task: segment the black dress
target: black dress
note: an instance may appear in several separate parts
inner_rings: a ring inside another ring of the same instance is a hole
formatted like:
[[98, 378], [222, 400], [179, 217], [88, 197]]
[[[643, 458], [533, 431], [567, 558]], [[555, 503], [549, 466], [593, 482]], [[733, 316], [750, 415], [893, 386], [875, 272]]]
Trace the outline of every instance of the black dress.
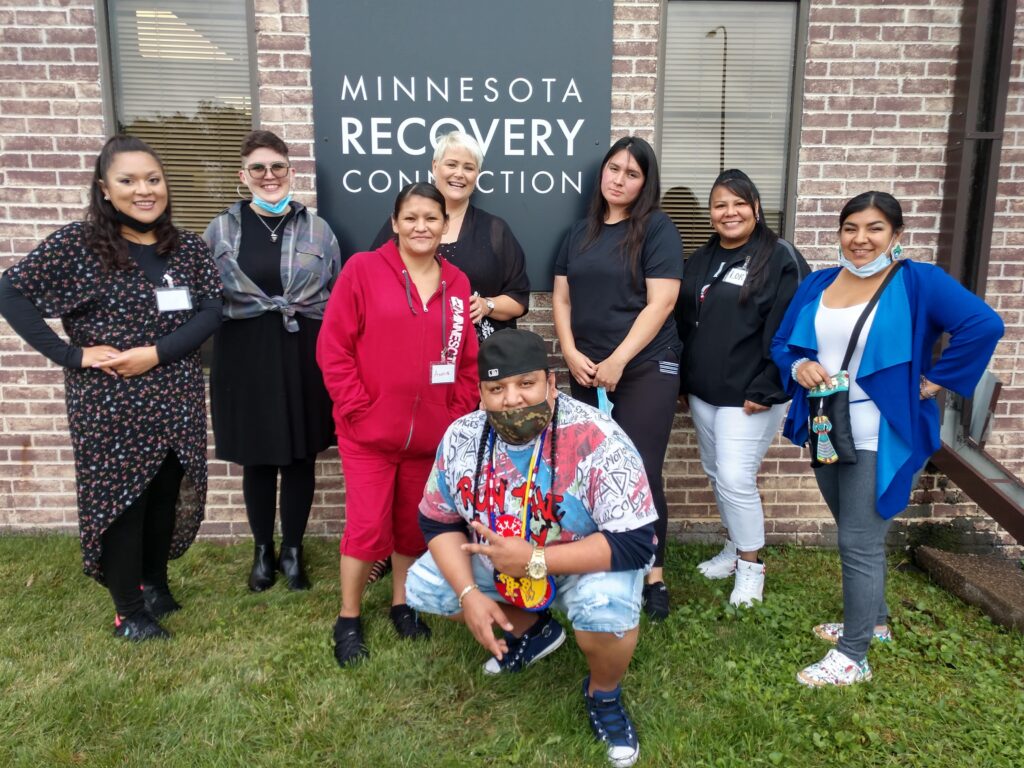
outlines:
[[[238, 319], [225, 318], [214, 338], [210, 382], [211, 406], [216, 458], [244, 465], [288, 466], [298, 460], [311, 460], [335, 442], [331, 403], [316, 362], [316, 345], [322, 321], [295, 314], [299, 331], [287, 332], [279, 312], [268, 312], [252, 318]], [[256, 214], [247, 205], [242, 207], [242, 236], [237, 259], [240, 267], [268, 296], [281, 295], [281, 237], [274, 243]], [[270, 229], [289, 227], [291, 212], [285, 217], [265, 217]]]

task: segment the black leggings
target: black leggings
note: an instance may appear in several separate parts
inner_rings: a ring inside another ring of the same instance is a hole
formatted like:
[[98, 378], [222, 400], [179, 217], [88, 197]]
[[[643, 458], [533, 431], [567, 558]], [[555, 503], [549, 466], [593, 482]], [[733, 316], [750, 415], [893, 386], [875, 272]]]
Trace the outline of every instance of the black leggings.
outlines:
[[280, 501], [282, 540], [282, 547], [297, 547], [301, 545], [309, 517], [315, 486], [315, 459], [298, 460], [288, 466], [260, 465], [243, 466], [243, 494], [248, 519], [256, 545], [273, 546], [275, 513], [277, 506], [277, 480], [279, 471], [281, 478]]
[[108, 528], [102, 535], [101, 565], [105, 581], [118, 613], [122, 616], [128, 616], [141, 610], [144, 604], [140, 587], [142, 583], [167, 586], [167, 567], [175, 520], [175, 511], [184, 470], [173, 451], [169, 451], [154, 477], [142, 493]]
[[[656, 360], [642, 363], [624, 372], [614, 392], [609, 393], [609, 399], [613, 405], [612, 417], [634, 443], [642, 459], [658, 517], [655, 528], [658, 541], [654, 567], [663, 567], [667, 532], [667, 504], [664, 490], [663, 467], [673, 421], [679, 389], [678, 360], [673, 353], [666, 353], [667, 364], [661, 364]], [[580, 386], [573, 378], [570, 383], [572, 396], [592, 406], [597, 406], [597, 389]], [[662, 365], [672, 372], [662, 372]]]

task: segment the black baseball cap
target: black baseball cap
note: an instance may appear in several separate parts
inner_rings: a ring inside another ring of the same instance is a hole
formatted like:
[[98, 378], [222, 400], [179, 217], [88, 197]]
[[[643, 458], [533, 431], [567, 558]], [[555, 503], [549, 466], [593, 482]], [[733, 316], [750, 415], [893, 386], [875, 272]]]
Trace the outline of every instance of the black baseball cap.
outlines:
[[503, 329], [492, 334], [483, 341], [479, 349], [478, 362], [479, 377], [481, 381], [493, 381], [538, 370], [545, 370], [549, 368], [547, 351], [544, 340], [538, 334], [528, 331], [516, 329]]

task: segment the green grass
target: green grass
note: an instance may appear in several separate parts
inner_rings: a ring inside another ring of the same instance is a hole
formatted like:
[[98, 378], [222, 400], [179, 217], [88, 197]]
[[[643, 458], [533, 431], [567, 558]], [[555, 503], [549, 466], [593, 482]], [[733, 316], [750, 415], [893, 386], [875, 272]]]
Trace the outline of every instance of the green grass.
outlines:
[[[112, 610], [106, 592], [81, 574], [77, 540], [61, 537], [0, 537], [0, 766], [289, 766], [605, 766], [603, 751], [590, 737], [579, 691], [586, 664], [573, 642], [521, 675], [491, 680], [478, 671], [486, 656], [461, 627], [433, 618], [434, 639], [415, 645], [396, 640], [387, 617], [389, 587], [372, 587], [364, 614], [372, 660], [355, 669], [338, 670], [331, 654], [330, 632], [337, 606], [336, 545], [326, 539], [306, 542], [313, 591], [290, 594], [281, 584], [258, 596], [244, 589], [252, 546], [198, 544], [172, 568], [172, 589], [186, 608], [165, 621], [175, 638], [134, 646], [110, 637]], [[667, 570], [675, 608], [668, 623], [642, 627], [638, 652], [625, 682], [626, 699], [641, 738], [641, 766], [1021, 766], [1024, 762], [1024, 636], [999, 628], [916, 573], [892, 569], [889, 593], [896, 642], [871, 649], [874, 682], [844, 690], [806, 690], [795, 684], [795, 671], [822, 656], [828, 647], [810, 634], [813, 623], [841, 618], [839, 570], [836, 554], [789, 547], [768, 550], [767, 603], [753, 610], [739, 612], [726, 605], [730, 582], [707, 582], [693, 569], [712, 549], [680, 545], [670, 549]]]

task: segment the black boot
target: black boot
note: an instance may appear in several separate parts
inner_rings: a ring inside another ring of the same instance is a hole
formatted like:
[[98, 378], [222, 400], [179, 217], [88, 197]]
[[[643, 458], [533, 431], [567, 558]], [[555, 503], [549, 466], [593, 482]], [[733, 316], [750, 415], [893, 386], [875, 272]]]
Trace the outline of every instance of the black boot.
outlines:
[[282, 546], [278, 563], [278, 568], [286, 580], [288, 589], [293, 591], [308, 590], [311, 586], [304, 568], [302, 558], [302, 547], [286, 547]]
[[275, 583], [276, 575], [273, 545], [262, 545], [256, 544], [254, 552], [254, 559], [248, 582], [249, 589], [254, 592], [261, 592], [269, 588]]

